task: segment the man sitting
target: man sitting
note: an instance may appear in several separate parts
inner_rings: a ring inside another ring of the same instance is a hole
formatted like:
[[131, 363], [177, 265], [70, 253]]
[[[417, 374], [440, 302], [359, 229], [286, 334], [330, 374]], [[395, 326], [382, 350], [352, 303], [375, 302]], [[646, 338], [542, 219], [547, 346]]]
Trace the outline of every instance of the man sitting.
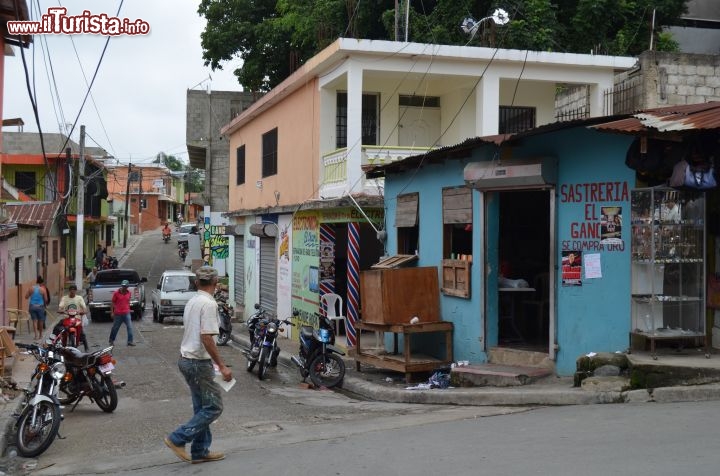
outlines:
[[163, 238], [168, 237], [171, 235], [171, 228], [170, 228], [168, 223], [166, 222], [162, 231]]

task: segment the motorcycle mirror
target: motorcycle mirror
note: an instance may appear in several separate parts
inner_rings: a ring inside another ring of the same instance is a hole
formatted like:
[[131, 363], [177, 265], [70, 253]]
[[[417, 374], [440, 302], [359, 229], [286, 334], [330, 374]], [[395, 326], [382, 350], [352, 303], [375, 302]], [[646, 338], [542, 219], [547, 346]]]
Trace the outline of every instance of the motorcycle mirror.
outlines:
[[299, 312], [298, 310], [294, 310], [292, 314], [294, 317], [298, 317], [299, 316]]
[[258, 310], [260, 309], [260, 305], [259, 303], [255, 303], [254, 307], [257, 311]]

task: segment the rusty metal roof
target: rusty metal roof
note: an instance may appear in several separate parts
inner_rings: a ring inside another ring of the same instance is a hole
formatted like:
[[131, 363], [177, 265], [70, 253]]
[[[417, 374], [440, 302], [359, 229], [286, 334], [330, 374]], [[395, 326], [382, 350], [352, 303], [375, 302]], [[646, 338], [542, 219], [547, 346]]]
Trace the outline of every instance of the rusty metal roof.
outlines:
[[51, 232], [54, 219], [58, 214], [60, 206], [60, 202], [19, 202], [17, 203], [7, 203], [6, 206], [8, 221], [24, 225], [37, 226], [41, 228], [40, 233], [41, 236], [49, 236]]
[[715, 101], [699, 104], [672, 106], [650, 109], [638, 112], [629, 118], [596, 125], [591, 127], [599, 130], [624, 133], [633, 133], [649, 131], [667, 132], [701, 130], [711, 130], [720, 128], [720, 102]]

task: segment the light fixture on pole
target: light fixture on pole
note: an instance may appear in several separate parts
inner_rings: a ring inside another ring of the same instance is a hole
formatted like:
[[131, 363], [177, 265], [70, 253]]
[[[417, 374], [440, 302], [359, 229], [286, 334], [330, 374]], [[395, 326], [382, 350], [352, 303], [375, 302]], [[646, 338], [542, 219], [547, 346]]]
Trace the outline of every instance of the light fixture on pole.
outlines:
[[510, 21], [508, 13], [504, 9], [498, 8], [493, 13], [491, 16], [485, 17], [477, 21], [470, 17], [465, 18], [461, 24], [461, 28], [466, 34], [471, 34], [469, 42], [473, 40], [483, 22], [491, 20], [497, 25], [501, 26], [506, 24]]

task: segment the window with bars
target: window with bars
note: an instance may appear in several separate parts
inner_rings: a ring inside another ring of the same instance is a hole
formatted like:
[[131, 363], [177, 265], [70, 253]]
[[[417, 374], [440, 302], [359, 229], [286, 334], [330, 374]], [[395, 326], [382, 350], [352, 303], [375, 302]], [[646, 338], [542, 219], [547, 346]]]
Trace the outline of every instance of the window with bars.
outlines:
[[535, 127], [536, 121], [536, 107], [508, 106], [500, 106], [499, 111], [499, 125], [498, 130], [499, 134], [518, 133]]
[[236, 151], [236, 185], [241, 185], [245, 183], [245, 145], [237, 148]]
[[[363, 145], [377, 145], [377, 141], [379, 125], [379, 94], [368, 93], [362, 95], [361, 118], [361, 141]], [[347, 147], [347, 92], [338, 92], [336, 98], [336, 148], [342, 148]]]
[[262, 135], [262, 178], [278, 174], [277, 173], [278, 131], [276, 128]]

